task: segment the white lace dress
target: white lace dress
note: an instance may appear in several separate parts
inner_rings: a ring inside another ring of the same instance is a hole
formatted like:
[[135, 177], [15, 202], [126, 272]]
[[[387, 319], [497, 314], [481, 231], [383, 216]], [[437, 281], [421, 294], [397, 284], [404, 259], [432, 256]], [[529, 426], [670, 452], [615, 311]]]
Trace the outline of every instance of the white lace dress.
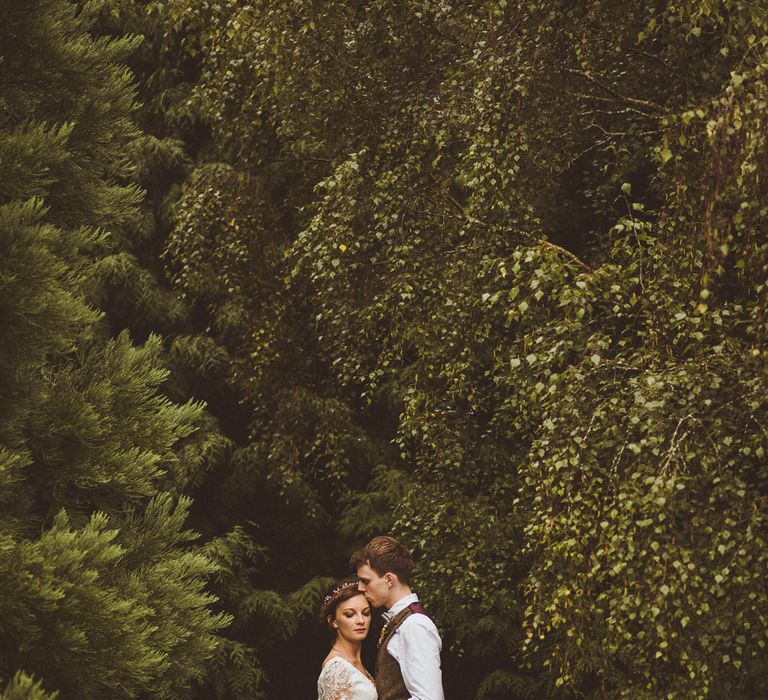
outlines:
[[377, 700], [378, 695], [374, 684], [369, 677], [343, 658], [336, 656], [329, 660], [322, 669], [318, 681], [318, 700]]

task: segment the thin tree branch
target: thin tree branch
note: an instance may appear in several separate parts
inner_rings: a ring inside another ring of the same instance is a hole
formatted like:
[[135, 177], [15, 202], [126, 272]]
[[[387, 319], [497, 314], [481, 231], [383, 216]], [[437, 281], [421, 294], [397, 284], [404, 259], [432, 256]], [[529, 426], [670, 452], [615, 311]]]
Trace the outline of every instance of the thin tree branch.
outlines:
[[[464, 207], [444, 188], [440, 184], [439, 180], [433, 175], [431, 175], [432, 180], [439, 188], [444, 198], [460, 213], [462, 218], [472, 223], [480, 225], [486, 228], [490, 228], [492, 224], [476, 218], [467, 213]], [[545, 238], [537, 238], [528, 234], [522, 234], [539, 244], [559, 252], [585, 271], [591, 271], [590, 267], [576, 255], [561, 246], [550, 241]]]
[[566, 72], [579, 76], [599, 87], [619, 100], [635, 105], [644, 107], [660, 114], [664, 114], [665, 110], [662, 106], [648, 100], [630, 97], [623, 95], [610, 85], [595, 77], [590, 73], [586, 71], [569, 68], [565, 68]]

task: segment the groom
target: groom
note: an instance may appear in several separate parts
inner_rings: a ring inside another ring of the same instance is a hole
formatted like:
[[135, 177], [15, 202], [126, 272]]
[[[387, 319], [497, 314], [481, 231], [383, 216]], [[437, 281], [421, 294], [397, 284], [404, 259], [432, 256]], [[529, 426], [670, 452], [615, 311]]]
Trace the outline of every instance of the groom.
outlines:
[[444, 700], [440, 662], [441, 640], [438, 630], [410, 588], [410, 579], [413, 563], [409, 550], [392, 538], [379, 535], [353, 554], [350, 565], [357, 570], [358, 587], [374, 608], [385, 607], [385, 624], [380, 634], [375, 671], [378, 700]]

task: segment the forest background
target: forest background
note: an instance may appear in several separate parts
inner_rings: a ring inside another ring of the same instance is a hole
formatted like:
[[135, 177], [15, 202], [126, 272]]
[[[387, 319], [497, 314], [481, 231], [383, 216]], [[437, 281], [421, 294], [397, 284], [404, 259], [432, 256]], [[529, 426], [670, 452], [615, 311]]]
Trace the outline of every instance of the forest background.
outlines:
[[327, 643], [315, 611], [330, 577], [346, 574], [349, 553], [373, 534], [393, 533], [411, 548], [417, 561], [416, 587], [442, 629], [447, 698], [751, 698], [768, 696], [766, 282], [768, 5], [761, 0], [564, 1], [238, 0], [0, 0], [0, 670], [4, 698], [310, 698]]

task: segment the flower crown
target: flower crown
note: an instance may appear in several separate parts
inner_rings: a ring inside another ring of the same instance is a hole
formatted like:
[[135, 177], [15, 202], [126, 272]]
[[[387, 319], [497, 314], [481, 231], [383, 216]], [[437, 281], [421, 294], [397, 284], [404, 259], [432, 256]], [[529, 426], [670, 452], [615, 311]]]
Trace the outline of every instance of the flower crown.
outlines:
[[357, 581], [351, 581], [331, 590], [331, 593], [326, 596], [323, 601], [323, 605], [325, 605], [335, 597], [343, 591], [352, 586], [357, 587], [358, 583]]

